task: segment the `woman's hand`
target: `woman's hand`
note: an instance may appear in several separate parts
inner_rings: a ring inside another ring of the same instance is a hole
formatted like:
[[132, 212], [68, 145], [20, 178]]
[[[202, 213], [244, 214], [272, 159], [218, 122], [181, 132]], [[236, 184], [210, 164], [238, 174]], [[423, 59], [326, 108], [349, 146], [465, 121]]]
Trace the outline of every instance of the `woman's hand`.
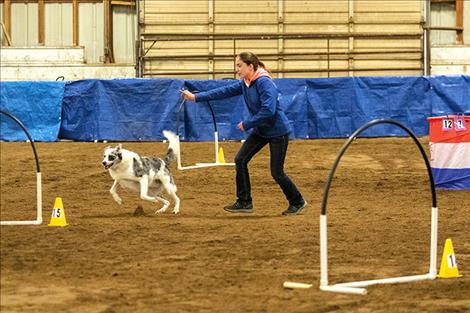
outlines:
[[243, 122], [240, 122], [237, 126], [237, 128], [241, 130], [243, 133], [245, 130], [243, 124]]
[[189, 91], [187, 90], [180, 90], [182, 97], [186, 100], [196, 101], [195, 100], [195, 95]]

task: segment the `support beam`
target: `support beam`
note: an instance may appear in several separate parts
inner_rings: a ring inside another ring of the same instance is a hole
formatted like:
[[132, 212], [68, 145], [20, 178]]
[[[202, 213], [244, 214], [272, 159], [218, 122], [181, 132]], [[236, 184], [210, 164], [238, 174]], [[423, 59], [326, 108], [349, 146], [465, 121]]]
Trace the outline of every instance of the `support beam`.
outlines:
[[136, 38], [135, 42], [136, 42], [135, 46], [136, 52], [135, 54], [136, 58], [136, 77], [141, 78], [143, 77], [143, 69], [142, 50], [143, 44], [141, 36], [141, 32], [143, 25], [142, 21], [143, 21], [140, 5], [140, 0], [136, 0], [136, 7], [135, 5], [136, 13]]
[[11, 44], [11, 1], [9, 0], [4, 0], [3, 13], [3, 23], [4, 27], [5, 37], [10, 46]]
[[73, 12], [73, 46], [78, 46], [79, 44], [79, 11], [78, 0], [73, 0], [72, 4]]
[[44, 0], [38, 0], [38, 44], [42, 46], [46, 45], [45, 44], [45, 13]]
[[114, 63], [113, 46], [113, 30], [112, 23], [113, 25], [112, 18], [112, 6], [110, 0], [103, 0], [104, 12], [104, 50], [105, 63]]
[[[457, 28], [461, 28], [463, 29], [463, 23], [464, 5], [464, 1], [462, 0], [456, 0], [456, 26]], [[464, 43], [463, 38], [463, 30], [458, 30], [456, 32], [456, 43], [458, 44], [462, 44]]]

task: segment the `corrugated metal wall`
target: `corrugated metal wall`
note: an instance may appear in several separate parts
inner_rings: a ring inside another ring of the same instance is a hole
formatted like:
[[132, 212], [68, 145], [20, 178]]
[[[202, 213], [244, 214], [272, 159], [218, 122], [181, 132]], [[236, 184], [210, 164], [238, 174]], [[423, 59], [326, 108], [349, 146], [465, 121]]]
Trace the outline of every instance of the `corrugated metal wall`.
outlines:
[[[264, 0], [260, 1], [202, 0], [139, 0], [142, 8], [143, 33], [156, 33], [160, 34], [175, 33], [208, 34], [233, 33], [237, 34], [270, 33], [332, 33], [365, 32], [372, 33], [420, 32], [419, 22], [421, 18], [423, 0], [386, 1], [372, 0]], [[359, 55], [361, 51], [375, 49], [382, 52], [399, 49], [421, 50], [421, 42], [415, 39], [391, 40], [356, 38], [331, 39], [305, 39], [238, 40], [225, 40], [181, 42], [158, 42], [145, 56], [152, 57], [195, 54], [232, 55], [234, 51], [251, 50], [260, 54], [306, 54], [323, 53], [327, 50], [345, 55], [332, 57], [328, 61], [325, 56], [288, 58], [264, 58], [273, 70], [310, 68], [355, 69], [385, 65], [403, 67], [415, 67], [420, 61], [417, 52], [391, 54]], [[85, 46], [87, 63], [102, 63], [104, 54], [103, 3], [79, 3], [79, 44]], [[117, 63], [134, 63], [135, 57], [136, 18], [134, 8], [127, 6], [113, 6], [114, 57]], [[72, 44], [72, 5], [68, 3], [45, 3], [45, 40], [47, 46], [68, 46]], [[12, 3], [11, 36], [14, 46], [38, 46], [37, 16], [38, 3]], [[175, 70], [228, 71], [233, 69], [232, 57], [205, 58], [151, 60], [145, 62], [146, 71], [166, 72]], [[431, 25], [455, 26], [455, 4], [432, 3]], [[455, 31], [432, 31], [431, 44], [455, 44]], [[470, 45], [470, 1], [464, 1], [464, 42]], [[327, 73], [309, 73], [296, 72], [279, 74], [284, 77], [299, 76], [325, 76]], [[420, 71], [411, 70], [395, 72], [387, 70], [386, 74], [412, 74]], [[354, 71], [330, 72], [330, 76], [349, 75]], [[143, 47], [142, 54], [152, 45], [153, 41], [146, 41]], [[227, 76], [227, 74], [214, 75], [198, 75], [202, 78]], [[382, 74], [377, 72], [364, 72], [360, 75], [371, 75]], [[3, 3], [0, 3], [0, 16], [3, 20]]]
[[[233, 55], [245, 50], [249, 50], [261, 55], [271, 69], [278, 72], [278, 77], [310, 77], [360, 75], [411, 75], [422, 74], [422, 54], [421, 23], [423, 4], [421, 0], [391, 1], [361, 0], [308, 1], [270, 0], [257, 1], [195, 0], [166, 1], [162, 0], [140, 0], [143, 39], [141, 49], [143, 76], [177, 76], [184, 75], [172, 72], [210, 71], [216, 74], [203, 74], [189, 75], [194, 78], [222, 78], [228, 75], [216, 73], [233, 70]], [[191, 41], [175, 40], [178, 36], [165, 36], [171, 40], [163, 39], [164, 34], [201, 34], [208, 35], [233, 34], [239, 36], [247, 34], [285, 34], [300, 33], [306, 35], [319, 35], [317, 38], [289, 38], [220, 40], [195, 40]], [[417, 34], [413, 37], [401, 38], [384, 37], [387, 35], [400, 33]], [[321, 34], [346, 34], [341, 38], [333, 36], [329, 39], [320, 36]], [[357, 36], [361, 33], [384, 35], [379, 37]], [[330, 68], [330, 73], [319, 70]], [[383, 67], [384, 71], [374, 71]]]

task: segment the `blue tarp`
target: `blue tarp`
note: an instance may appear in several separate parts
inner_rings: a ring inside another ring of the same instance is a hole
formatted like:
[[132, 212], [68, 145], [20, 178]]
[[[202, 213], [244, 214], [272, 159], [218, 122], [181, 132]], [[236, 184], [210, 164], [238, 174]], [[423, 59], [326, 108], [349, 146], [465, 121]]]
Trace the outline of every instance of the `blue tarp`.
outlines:
[[161, 132], [166, 129], [174, 129], [176, 122], [175, 107], [180, 98], [178, 90], [182, 88], [184, 81], [169, 79], [118, 79], [114, 80], [84, 80], [67, 83], [62, 106], [62, 125], [58, 137], [80, 141], [104, 140], [131, 141], [149, 141], [162, 138]]
[[440, 116], [458, 114], [470, 115], [470, 76], [461, 75], [463, 76], [438, 76], [429, 78], [430, 86], [430, 90], [428, 99], [430, 102], [432, 112], [432, 116]]
[[[63, 85], [56, 83], [45, 89], [52, 94], [47, 101], [44, 95], [44, 82], [2, 83], [2, 105], [8, 102], [21, 117], [35, 120], [28, 125], [37, 132], [50, 128], [47, 132], [54, 134], [53, 123], [46, 125], [44, 115], [34, 116], [40, 111], [24, 109], [38, 105], [36, 97], [54, 107], [54, 115], [57, 120], [57, 111], [62, 110], [59, 138], [82, 141], [103, 140], [126, 141], [150, 141], [163, 139], [162, 130], [167, 129], [178, 132], [182, 140], [197, 141], [212, 141], [214, 128], [208, 103], [181, 102], [179, 90], [185, 88], [194, 91], [203, 91], [234, 82], [230, 80], [189, 80], [165, 79], [118, 79], [114, 80], [84, 80], [67, 83], [64, 90]], [[366, 122], [378, 118], [389, 118], [401, 122], [419, 136], [428, 135], [429, 128], [426, 118], [430, 116], [460, 113], [470, 115], [470, 76], [447, 76], [421, 77], [359, 77], [274, 79], [280, 91], [280, 104], [286, 112], [293, 129], [291, 138], [336, 138], [347, 137]], [[215, 113], [220, 140], [239, 140], [247, 135], [239, 131], [235, 126], [248, 113], [241, 96], [209, 102]], [[401, 129], [387, 124], [368, 129], [362, 136], [401, 136], [406, 135]], [[17, 93], [3, 92], [3, 86], [16, 85], [13, 89], [24, 90]], [[51, 137], [35, 137], [35, 140], [49, 141], [58, 139]], [[26, 94], [32, 95], [42, 93], [27, 99]], [[5, 131], [11, 130], [2, 128], [2, 139]], [[29, 88], [20, 88], [25, 83]], [[16, 140], [10, 135], [9, 140]]]
[[[33, 81], [29, 82], [0, 82], [0, 106], [1, 110], [6, 111], [13, 115], [23, 123], [33, 140], [38, 141], [53, 141], [57, 140], [59, 131], [61, 124], [61, 115], [62, 101], [65, 83], [63, 82], [44, 82]], [[22, 141], [27, 140], [27, 136], [18, 124], [4, 114], [0, 114], [0, 140], [11, 141]]]

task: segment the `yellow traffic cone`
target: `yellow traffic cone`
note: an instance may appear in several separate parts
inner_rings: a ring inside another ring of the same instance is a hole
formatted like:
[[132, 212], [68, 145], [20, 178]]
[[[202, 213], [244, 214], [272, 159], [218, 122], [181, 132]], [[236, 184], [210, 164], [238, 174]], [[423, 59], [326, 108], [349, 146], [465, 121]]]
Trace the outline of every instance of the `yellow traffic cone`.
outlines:
[[62, 198], [60, 197], [56, 197], [54, 207], [52, 211], [51, 219], [49, 224], [47, 225], [50, 226], [67, 226], [64, 208], [63, 207]]
[[445, 240], [445, 245], [442, 258], [439, 274], [438, 273], [437, 277], [444, 278], [453, 278], [460, 277], [463, 275], [459, 275], [458, 269], [451, 239], [449, 238]]
[[219, 148], [218, 157], [218, 163], [222, 163], [222, 164], [226, 163], [224, 156], [224, 153], [222, 147]]

